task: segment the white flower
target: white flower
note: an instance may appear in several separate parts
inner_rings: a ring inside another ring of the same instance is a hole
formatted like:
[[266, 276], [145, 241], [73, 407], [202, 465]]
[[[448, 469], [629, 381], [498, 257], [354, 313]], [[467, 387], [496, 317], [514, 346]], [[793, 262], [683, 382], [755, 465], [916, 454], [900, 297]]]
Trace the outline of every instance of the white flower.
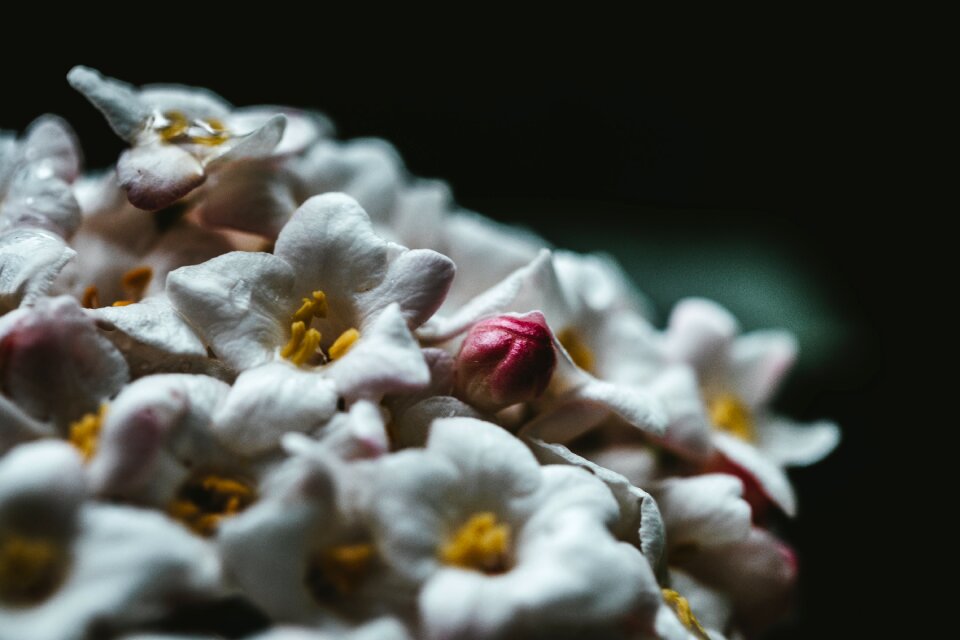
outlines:
[[374, 505], [378, 539], [387, 562], [411, 580], [423, 584], [419, 604], [423, 634], [427, 638], [514, 637], [525, 632], [549, 633], [551, 629], [606, 627], [640, 606], [656, 606], [660, 595], [648, 563], [635, 547], [616, 541], [607, 528], [619, 518], [619, 507], [604, 484], [582, 469], [557, 465], [541, 467], [521, 442], [497, 426], [467, 418], [435, 420], [425, 450], [408, 450], [386, 457], [376, 486], [377, 500]]
[[414, 586], [387, 566], [369, 529], [368, 512], [375, 495], [371, 487], [378, 471], [378, 461], [343, 463], [323, 445], [292, 433], [284, 441], [292, 455], [266, 482], [259, 502], [241, 515], [224, 523], [219, 536], [219, 545], [227, 568], [244, 594], [277, 621], [316, 624], [331, 620], [359, 622], [386, 613], [409, 615], [415, 597]]
[[[230, 161], [294, 152], [309, 144], [319, 133], [320, 128], [305, 114], [268, 107], [237, 109], [207, 90], [173, 85], [148, 85], [138, 90], [127, 84], [103, 76], [88, 67], [74, 67], [68, 75], [68, 82], [102, 112], [113, 130], [132, 146], [120, 156], [117, 166], [118, 177], [132, 204], [143, 209], [160, 209], [184, 197], [204, 182], [209, 172]], [[288, 115], [295, 123], [286, 134]]]
[[0, 640], [79, 640], [90, 636], [96, 624], [108, 628], [155, 619], [171, 609], [171, 603], [218, 593], [221, 569], [214, 549], [160, 515], [145, 510], [86, 502], [83, 472], [79, 455], [66, 443], [46, 441], [22, 445], [0, 459]]
[[455, 271], [449, 259], [430, 250], [409, 250], [376, 237], [366, 215], [353, 199], [341, 194], [328, 194], [310, 199], [299, 208], [278, 237], [274, 254], [239, 252], [229, 253], [199, 265], [178, 269], [168, 276], [167, 292], [177, 310], [195, 327], [219, 359], [240, 371], [282, 359], [292, 366], [310, 366], [332, 361], [320, 370], [335, 381], [339, 393], [349, 401], [362, 396], [377, 398], [385, 393], [412, 390], [426, 385], [429, 374], [409, 329], [422, 324], [439, 306]]

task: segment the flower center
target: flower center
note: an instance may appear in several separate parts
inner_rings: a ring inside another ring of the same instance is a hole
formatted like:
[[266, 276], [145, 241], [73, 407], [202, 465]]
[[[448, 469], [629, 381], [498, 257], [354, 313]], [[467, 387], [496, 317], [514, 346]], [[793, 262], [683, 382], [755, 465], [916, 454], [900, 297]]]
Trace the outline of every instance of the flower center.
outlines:
[[62, 547], [52, 541], [44, 539], [34, 539], [14, 534], [0, 536], [0, 602], [16, 606], [35, 604], [43, 600], [53, 593], [64, 577], [67, 563], [67, 555]]
[[[111, 304], [116, 307], [129, 305], [141, 300], [153, 277], [153, 270], [147, 266], [140, 266], [127, 271], [121, 278], [121, 287], [126, 297]], [[84, 308], [100, 308], [100, 301], [98, 288], [94, 285], [90, 285], [84, 291], [81, 298], [81, 303]]]
[[665, 603], [672, 609], [686, 629], [692, 632], [696, 636], [705, 640], [709, 640], [709, 636], [692, 612], [691, 608], [688, 601], [676, 591], [671, 589], [662, 589], [662, 596]]
[[711, 396], [707, 401], [707, 407], [712, 423], [717, 429], [731, 434], [743, 440], [750, 442], [756, 440], [753, 418], [747, 406], [735, 395], [727, 393]]
[[475, 570], [489, 574], [501, 573], [507, 570], [509, 563], [509, 553], [511, 530], [509, 525], [498, 523], [496, 515], [491, 512], [481, 512], [475, 514], [452, 535], [440, 549], [440, 559], [444, 564]]
[[250, 505], [256, 497], [254, 490], [247, 482], [234, 477], [228, 477], [210, 473], [192, 476], [182, 486], [175, 497], [168, 506], [167, 510], [171, 517], [181, 522], [199, 535], [210, 536], [214, 534], [223, 519], [237, 514]]
[[159, 135], [162, 141], [169, 144], [186, 143], [212, 147], [220, 145], [230, 139], [231, 135], [222, 122], [214, 118], [189, 120], [186, 115], [179, 111], [171, 110], [154, 116], [153, 128]]
[[71, 424], [69, 428], [69, 442], [80, 451], [86, 461], [92, 459], [96, 453], [103, 421], [106, 415], [108, 407], [107, 403], [103, 403], [97, 413], [89, 413]]
[[574, 363], [581, 369], [590, 373], [594, 373], [595, 357], [592, 351], [586, 344], [579, 334], [575, 329], [569, 327], [562, 330], [557, 337], [561, 344], [570, 356]]
[[375, 546], [369, 543], [359, 543], [332, 547], [314, 555], [309, 562], [306, 577], [306, 583], [314, 597], [319, 600], [326, 600], [333, 596], [342, 596], [354, 593], [361, 585], [369, 574], [376, 557]]
[[[319, 290], [313, 292], [311, 298], [303, 298], [301, 306], [292, 316], [291, 331], [291, 337], [281, 350], [280, 355], [298, 366], [306, 364], [317, 354], [322, 337], [321, 333], [316, 329], [308, 327], [314, 318], [325, 318], [327, 314], [327, 303], [325, 293]], [[320, 355], [331, 360], [336, 360], [344, 355], [353, 345], [360, 336], [359, 331], [353, 327], [343, 332], [329, 347], [327, 357], [321, 351]]]

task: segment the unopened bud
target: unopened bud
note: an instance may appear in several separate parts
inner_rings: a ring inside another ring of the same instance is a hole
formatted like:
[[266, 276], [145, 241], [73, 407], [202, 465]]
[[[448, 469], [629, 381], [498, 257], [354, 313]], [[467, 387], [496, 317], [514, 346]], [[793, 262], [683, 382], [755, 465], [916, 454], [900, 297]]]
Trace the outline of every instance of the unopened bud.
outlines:
[[483, 410], [492, 412], [514, 404], [536, 398], [546, 389], [556, 365], [556, 357], [550, 331], [542, 314], [536, 311], [521, 315], [502, 315], [477, 323], [466, 336], [456, 360], [456, 392], [458, 397]]

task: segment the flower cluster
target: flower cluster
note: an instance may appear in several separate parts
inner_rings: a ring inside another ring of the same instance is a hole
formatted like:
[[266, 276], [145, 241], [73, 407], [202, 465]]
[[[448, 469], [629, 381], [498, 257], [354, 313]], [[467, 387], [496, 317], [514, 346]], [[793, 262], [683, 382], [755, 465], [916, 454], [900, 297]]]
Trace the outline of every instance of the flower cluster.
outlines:
[[751, 637], [777, 621], [788, 610], [796, 558], [771, 528], [797, 509], [785, 466], [813, 464], [837, 445], [839, 429], [828, 421], [802, 426], [772, 412], [770, 402], [796, 355], [796, 341], [782, 330], [741, 333], [733, 316], [712, 302], [693, 298], [677, 305], [662, 331], [648, 321], [646, 301], [609, 257], [553, 250], [543, 239], [457, 208], [444, 184], [408, 176], [395, 150], [380, 140], [337, 141], [321, 114], [281, 107], [236, 108], [208, 91], [180, 86], [133, 87], [78, 66], [67, 77], [129, 145], [110, 172], [83, 174], [77, 140], [65, 121], [45, 115], [19, 137], [0, 132], [0, 640], [111, 638], [213, 638], [238, 608], [255, 621], [245, 637], [276, 640], [339, 638], [584, 638], [663, 639]]

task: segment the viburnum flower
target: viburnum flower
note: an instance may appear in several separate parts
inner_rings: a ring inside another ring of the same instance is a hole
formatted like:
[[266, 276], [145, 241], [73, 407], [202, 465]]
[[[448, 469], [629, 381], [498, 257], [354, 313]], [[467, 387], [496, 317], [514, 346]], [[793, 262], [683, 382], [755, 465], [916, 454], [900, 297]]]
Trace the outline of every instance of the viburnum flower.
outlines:
[[415, 599], [415, 585], [386, 565], [370, 529], [369, 512], [376, 497], [372, 486], [379, 472], [380, 460], [346, 462], [327, 446], [293, 433], [283, 441], [291, 457], [266, 480], [261, 500], [243, 514], [224, 523], [218, 542], [225, 564], [244, 594], [278, 621], [318, 625], [334, 621], [353, 626], [387, 613], [409, 616]]
[[375, 536], [385, 560], [398, 572], [422, 586], [418, 601], [424, 638], [516, 637], [520, 634], [546, 634], [570, 628], [605, 627], [638, 607], [645, 599], [659, 601], [660, 592], [648, 563], [636, 548], [613, 537], [607, 527], [618, 520], [619, 508], [606, 486], [584, 470], [558, 465], [541, 467], [527, 448], [502, 428], [469, 417], [434, 420], [425, 450], [407, 450], [384, 458], [376, 487]]
[[452, 261], [433, 251], [408, 249], [379, 239], [372, 230], [368, 217], [354, 200], [342, 194], [327, 194], [309, 199], [296, 212], [278, 237], [273, 254], [233, 251], [196, 266], [180, 268], [169, 275], [166, 290], [175, 308], [190, 322], [220, 360], [239, 371], [283, 359], [289, 368], [321, 366], [320, 371], [335, 381], [339, 393], [351, 402], [361, 396], [380, 398], [386, 392], [412, 390], [426, 385], [429, 374], [418, 346], [409, 331], [424, 322], [440, 304], [454, 274]]
[[220, 564], [214, 548], [156, 512], [87, 501], [81, 457], [71, 446], [54, 440], [20, 445], [0, 459], [0, 640], [80, 640], [94, 633], [122, 629], [134, 623], [155, 620], [169, 611], [173, 603], [212, 597], [220, 592]]
[[[299, 151], [317, 137], [321, 129], [308, 114], [287, 109], [264, 107], [237, 109], [208, 90], [177, 85], [148, 85], [138, 89], [120, 81], [105, 77], [88, 67], [73, 67], [67, 77], [71, 85], [80, 92], [104, 115], [113, 131], [132, 146], [120, 156], [117, 166], [117, 175], [132, 204], [142, 209], [157, 210], [172, 204], [202, 184], [208, 173], [232, 161]], [[288, 117], [294, 121], [288, 132]]]

